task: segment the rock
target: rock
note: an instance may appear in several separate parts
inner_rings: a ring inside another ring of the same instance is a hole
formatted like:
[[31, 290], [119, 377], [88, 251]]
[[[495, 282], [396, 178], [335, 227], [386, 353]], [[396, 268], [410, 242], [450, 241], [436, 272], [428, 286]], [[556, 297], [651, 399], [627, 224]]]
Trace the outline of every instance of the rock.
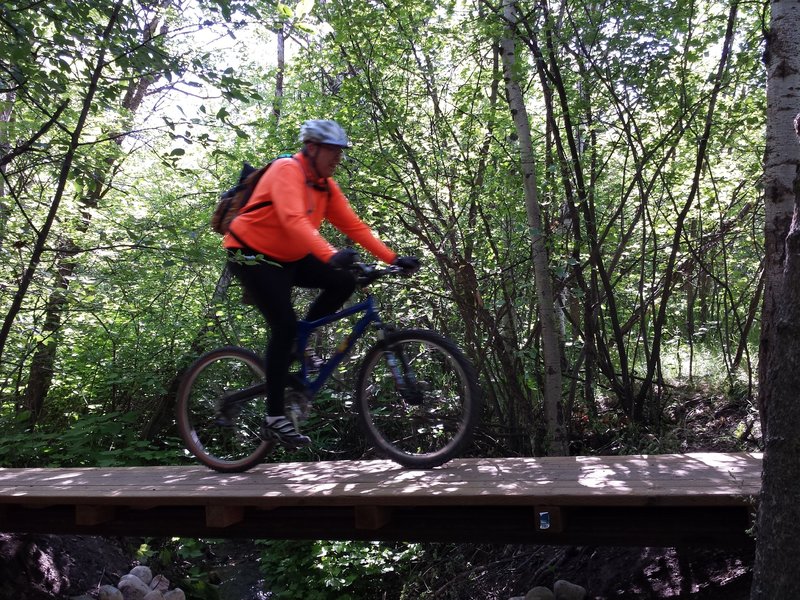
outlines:
[[523, 600], [554, 600], [555, 596], [551, 590], [545, 587], [537, 586], [528, 591]]
[[133, 568], [130, 572], [130, 574], [136, 576], [145, 583], [148, 587], [153, 579], [153, 575], [151, 570], [149, 567], [140, 565]]
[[554, 585], [555, 600], [583, 600], [587, 594], [587, 590], [581, 586], [573, 584], [564, 580], [557, 580]]
[[145, 600], [164, 600], [164, 596], [160, 590], [152, 590], [142, 599]]
[[124, 600], [142, 600], [151, 591], [147, 584], [146, 584], [136, 575], [130, 574], [123, 576], [117, 586], [122, 593]]
[[164, 600], [186, 600], [185, 594], [180, 588], [176, 588], [169, 591], [164, 594]]
[[170, 582], [165, 576], [159, 574], [154, 577], [150, 583], [151, 590], [157, 590], [162, 592], [166, 592], [169, 588]]
[[124, 597], [121, 591], [115, 587], [110, 585], [104, 585], [99, 588], [98, 600], [124, 600]]

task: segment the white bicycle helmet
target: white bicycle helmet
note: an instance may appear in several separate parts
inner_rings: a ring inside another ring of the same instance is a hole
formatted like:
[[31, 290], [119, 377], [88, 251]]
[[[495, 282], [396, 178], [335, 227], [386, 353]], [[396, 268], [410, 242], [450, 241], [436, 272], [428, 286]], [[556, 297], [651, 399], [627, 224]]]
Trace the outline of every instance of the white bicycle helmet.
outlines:
[[341, 147], [342, 148], [349, 148], [350, 144], [346, 132], [339, 124], [332, 120], [308, 120], [301, 125], [300, 132], [300, 141], [303, 143], [309, 142], [327, 144]]

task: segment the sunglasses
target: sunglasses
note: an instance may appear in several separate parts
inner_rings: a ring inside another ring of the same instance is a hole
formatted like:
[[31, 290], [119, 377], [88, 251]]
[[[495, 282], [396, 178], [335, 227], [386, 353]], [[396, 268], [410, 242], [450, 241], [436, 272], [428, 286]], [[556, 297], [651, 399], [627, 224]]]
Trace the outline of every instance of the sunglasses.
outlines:
[[333, 152], [343, 153], [344, 149], [342, 146], [334, 145], [333, 144], [319, 143], [318, 145], [322, 148], [330, 151]]

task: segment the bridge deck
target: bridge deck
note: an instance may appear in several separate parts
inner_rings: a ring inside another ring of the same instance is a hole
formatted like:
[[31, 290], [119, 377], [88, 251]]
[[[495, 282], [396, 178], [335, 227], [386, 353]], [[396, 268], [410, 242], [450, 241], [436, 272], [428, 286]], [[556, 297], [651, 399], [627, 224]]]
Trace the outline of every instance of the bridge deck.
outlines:
[[171, 535], [223, 537], [523, 542], [560, 544], [711, 545], [749, 544], [750, 513], [760, 489], [761, 454], [702, 454], [676, 455], [478, 459], [459, 459], [431, 471], [408, 470], [386, 461], [356, 461], [266, 464], [243, 474], [219, 474], [200, 466], [59, 469], [0, 469], [0, 531], [126, 535]]

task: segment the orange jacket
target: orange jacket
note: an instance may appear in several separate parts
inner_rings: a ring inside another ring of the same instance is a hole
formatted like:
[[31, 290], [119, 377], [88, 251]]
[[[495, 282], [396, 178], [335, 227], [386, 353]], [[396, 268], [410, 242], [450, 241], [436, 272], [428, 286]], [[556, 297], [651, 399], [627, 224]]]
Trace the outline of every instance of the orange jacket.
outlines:
[[[273, 204], [248, 212], [243, 212], [232, 221], [230, 228], [240, 241], [253, 250], [283, 262], [291, 262], [312, 254], [326, 263], [337, 250], [319, 234], [318, 230], [324, 218], [355, 242], [361, 245], [377, 258], [387, 263], [392, 263], [397, 255], [375, 236], [367, 225], [355, 214], [345, 196], [331, 177], [327, 179], [328, 190], [315, 188], [308, 183], [325, 184], [325, 180], [317, 180], [311, 175], [312, 169], [301, 152], [290, 158], [277, 159], [259, 180], [247, 205], [268, 201]], [[241, 243], [230, 234], [224, 237], [223, 244], [225, 248], [234, 249], [241, 247]]]

